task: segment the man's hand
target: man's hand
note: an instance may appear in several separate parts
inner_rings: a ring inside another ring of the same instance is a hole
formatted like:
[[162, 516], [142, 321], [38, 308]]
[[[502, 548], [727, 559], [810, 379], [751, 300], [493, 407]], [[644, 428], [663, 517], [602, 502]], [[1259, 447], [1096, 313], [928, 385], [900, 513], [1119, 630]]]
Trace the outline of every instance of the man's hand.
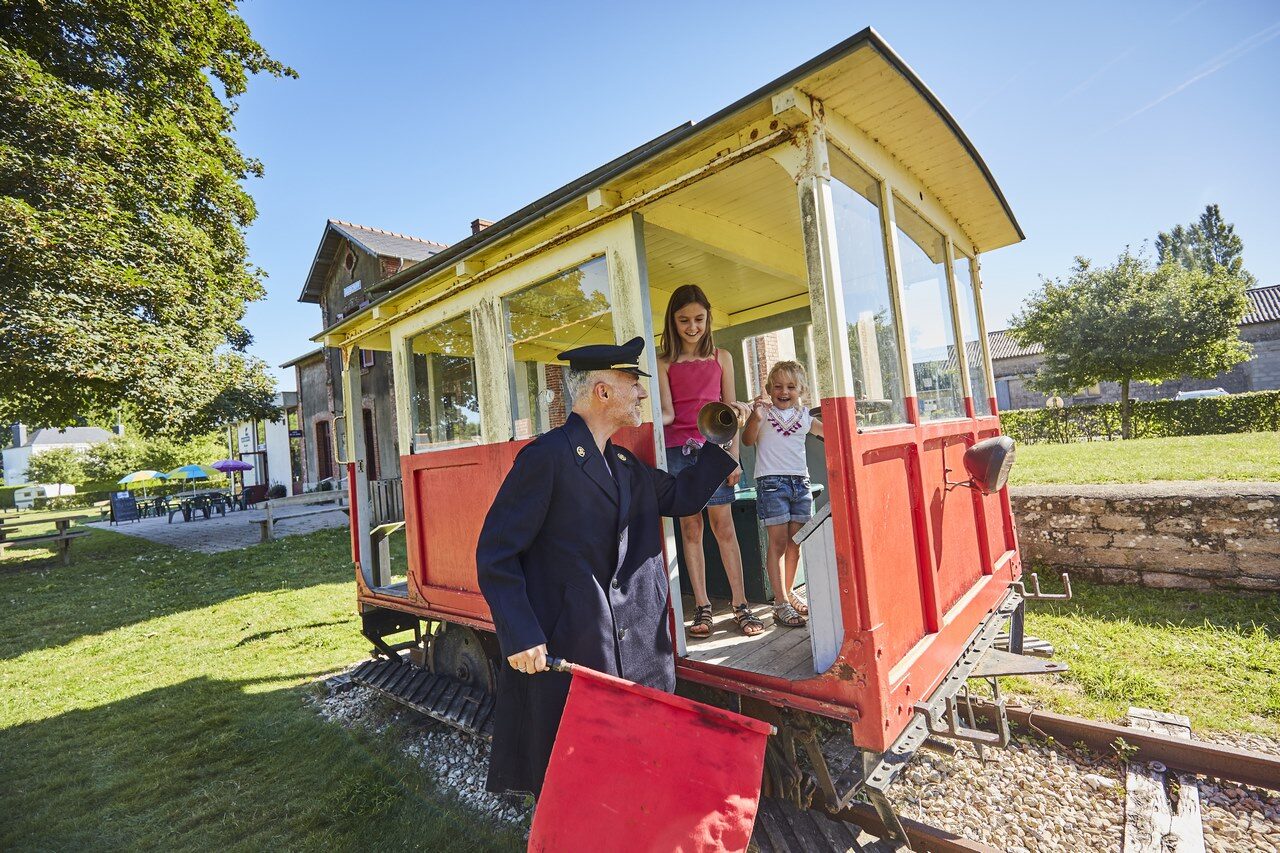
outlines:
[[507, 660], [511, 667], [517, 671], [527, 674], [532, 674], [548, 670], [547, 661], [547, 646], [543, 644], [509, 656]]
[[726, 479], [727, 485], [731, 487], [736, 487], [740, 480], [742, 472], [741, 467], [737, 467]]

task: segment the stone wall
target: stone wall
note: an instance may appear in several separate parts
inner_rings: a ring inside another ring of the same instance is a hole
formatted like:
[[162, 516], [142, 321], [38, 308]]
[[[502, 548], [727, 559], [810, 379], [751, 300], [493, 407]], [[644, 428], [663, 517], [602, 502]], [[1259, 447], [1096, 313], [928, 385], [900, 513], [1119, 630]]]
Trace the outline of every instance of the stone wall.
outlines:
[[1202, 481], [1119, 485], [1024, 486], [1010, 489], [1024, 565], [1070, 573], [1103, 582], [1138, 584], [1151, 587], [1200, 589], [1219, 588], [1280, 590], [1280, 483]]

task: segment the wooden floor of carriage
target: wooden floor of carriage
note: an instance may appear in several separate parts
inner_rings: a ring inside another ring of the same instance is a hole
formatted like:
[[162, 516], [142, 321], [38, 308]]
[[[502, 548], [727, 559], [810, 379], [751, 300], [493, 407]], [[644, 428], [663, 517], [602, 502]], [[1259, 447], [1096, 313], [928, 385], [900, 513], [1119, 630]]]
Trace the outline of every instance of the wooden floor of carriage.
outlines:
[[767, 626], [763, 632], [751, 637], [745, 636], [732, 618], [730, 603], [726, 600], [712, 600], [714, 611], [712, 633], [706, 637], [693, 637], [687, 633], [694, 607], [692, 597], [685, 594], [682, 598], [688, 659], [731, 668], [794, 680], [809, 678], [814, 675], [812, 652], [808, 626], [793, 628], [775, 624], [771, 606], [752, 604], [752, 611]]

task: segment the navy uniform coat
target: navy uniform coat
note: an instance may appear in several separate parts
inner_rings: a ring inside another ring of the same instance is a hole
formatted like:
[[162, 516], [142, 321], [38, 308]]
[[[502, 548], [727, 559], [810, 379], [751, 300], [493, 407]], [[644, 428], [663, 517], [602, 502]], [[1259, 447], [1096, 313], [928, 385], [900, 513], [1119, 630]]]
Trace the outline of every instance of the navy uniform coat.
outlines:
[[659, 689], [673, 691], [675, 684], [673, 649], [668, 620], [668, 581], [663, 555], [660, 516], [687, 516], [700, 512], [721, 482], [737, 467], [736, 460], [716, 446], [700, 454], [697, 464], [676, 477], [638, 461], [628, 450], [605, 443], [608, 469], [583, 419], [572, 413], [563, 427], [545, 433], [519, 453], [486, 518], [477, 545], [478, 580], [494, 619], [503, 658], [500, 664], [488, 789], [539, 792], [568, 692], [570, 675], [550, 671], [527, 676], [510, 668], [505, 657], [546, 643], [549, 655]]

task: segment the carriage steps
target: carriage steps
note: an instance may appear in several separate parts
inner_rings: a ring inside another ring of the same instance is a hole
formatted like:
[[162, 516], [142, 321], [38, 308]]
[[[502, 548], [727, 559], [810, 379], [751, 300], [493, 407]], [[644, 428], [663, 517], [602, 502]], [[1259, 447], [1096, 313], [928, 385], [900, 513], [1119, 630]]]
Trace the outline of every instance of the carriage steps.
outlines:
[[494, 701], [487, 693], [447, 676], [434, 673], [398, 659], [379, 658], [361, 663], [349, 673], [350, 682], [369, 688], [422, 714], [487, 740], [492, 740]]

